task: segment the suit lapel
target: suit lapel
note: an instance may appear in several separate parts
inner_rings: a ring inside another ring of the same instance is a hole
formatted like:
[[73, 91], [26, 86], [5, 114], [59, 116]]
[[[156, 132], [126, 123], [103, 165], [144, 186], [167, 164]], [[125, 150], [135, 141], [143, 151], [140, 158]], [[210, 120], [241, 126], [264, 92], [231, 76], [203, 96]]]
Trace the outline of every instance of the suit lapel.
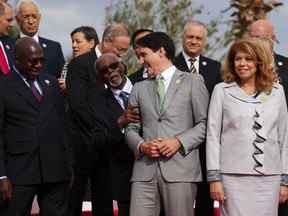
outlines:
[[54, 101], [50, 98], [53, 97], [52, 92], [52, 84], [49, 78], [44, 78], [44, 77], [40, 75], [38, 79], [38, 81], [42, 91], [42, 100], [40, 103], [40, 119], [41, 121], [45, 120], [45, 117], [48, 112], [49, 114], [49, 110], [54, 107]]
[[12, 88], [13, 89], [15, 90], [17, 94], [23, 97], [30, 105], [36, 109], [39, 109], [39, 103], [33, 94], [30, 88], [24, 81], [17, 73], [18, 72], [12, 71], [11, 76], [11, 81], [9, 84]]
[[172, 78], [168, 87], [165, 99], [164, 108], [162, 113], [162, 115], [169, 106], [173, 100], [174, 97], [180, 85], [179, 85], [181, 82], [183, 73], [182, 73], [177, 70], [176, 70]]

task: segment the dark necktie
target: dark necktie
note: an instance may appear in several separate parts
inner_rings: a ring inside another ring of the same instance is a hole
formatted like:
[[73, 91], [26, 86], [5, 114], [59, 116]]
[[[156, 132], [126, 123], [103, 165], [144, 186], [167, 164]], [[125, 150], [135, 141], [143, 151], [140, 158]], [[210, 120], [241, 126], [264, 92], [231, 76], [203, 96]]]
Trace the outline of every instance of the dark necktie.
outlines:
[[194, 63], [196, 60], [196, 58], [191, 58], [189, 59], [190, 65], [189, 71], [192, 73], [196, 73], [196, 69], [194, 65]]
[[0, 68], [3, 74], [6, 75], [10, 73], [10, 70], [8, 64], [6, 60], [3, 46], [0, 46]]
[[33, 95], [34, 95], [38, 102], [41, 102], [42, 98], [42, 96], [36, 87], [34, 81], [36, 80], [27, 79], [27, 81], [29, 84]]
[[128, 105], [128, 102], [129, 94], [123, 91], [121, 91], [119, 95], [120, 98], [122, 99], [123, 103], [125, 109], [127, 109]]

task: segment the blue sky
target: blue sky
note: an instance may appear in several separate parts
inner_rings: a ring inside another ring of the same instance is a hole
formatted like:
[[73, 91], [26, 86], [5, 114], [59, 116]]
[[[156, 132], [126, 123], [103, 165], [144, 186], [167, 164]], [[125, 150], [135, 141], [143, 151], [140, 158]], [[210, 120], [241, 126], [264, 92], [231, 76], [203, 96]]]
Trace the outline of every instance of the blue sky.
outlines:
[[[40, 26], [40, 34], [44, 37], [59, 41], [62, 45], [64, 53], [67, 57], [71, 52], [70, 32], [76, 27], [83, 25], [92, 25], [97, 31], [100, 37], [104, 28], [105, 7], [111, 3], [111, 0], [69, 0], [39, 0], [37, 1], [41, 8], [42, 18]], [[275, 45], [275, 48], [278, 53], [288, 56], [288, 0], [281, 0], [285, 5], [270, 13], [269, 18], [274, 24], [277, 37], [280, 43]], [[204, 5], [205, 14], [199, 16], [195, 18], [205, 23], [206, 22], [221, 13], [221, 10], [228, 8], [230, 0], [194, 0], [193, 3], [196, 6]], [[223, 14], [224, 19], [228, 19], [231, 12], [230, 11]], [[11, 4], [15, 4], [16, 0], [10, 0]]]

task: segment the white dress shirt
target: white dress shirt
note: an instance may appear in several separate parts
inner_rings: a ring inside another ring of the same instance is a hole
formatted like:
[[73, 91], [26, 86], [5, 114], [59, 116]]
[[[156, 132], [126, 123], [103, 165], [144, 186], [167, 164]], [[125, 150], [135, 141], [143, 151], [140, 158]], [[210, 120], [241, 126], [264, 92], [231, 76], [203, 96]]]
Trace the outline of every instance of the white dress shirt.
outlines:
[[132, 84], [128, 77], [126, 77], [126, 82], [123, 88], [121, 89], [115, 89], [111, 88], [111, 92], [112, 91], [115, 98], [118, 102], [124, 111], [125, 109], [124, 103], [123, 101], [121, 97], [120, 98], [120, 94], [123, 90], [123, 92], [127, 93], [127, 95], [131, 95], [130, 94], [132, 90], [133, 85]]
[[[37, 42], [39, 43], [39, 36], [37, 32], [34, 36], [33, 34], [33, 37], [30, 38], [32, 38]], [[20, 33], [20, 38], [27, 37], [31, 37], [27, 35], [26, 35], [21, 32]]]
[[176, 70], [176, 68], [174, 65], [170, 67], [165, 70], [160, 74], [163, 78], [165, 87], [165, 93], [166, 93], [170, 83], [174, 74]]

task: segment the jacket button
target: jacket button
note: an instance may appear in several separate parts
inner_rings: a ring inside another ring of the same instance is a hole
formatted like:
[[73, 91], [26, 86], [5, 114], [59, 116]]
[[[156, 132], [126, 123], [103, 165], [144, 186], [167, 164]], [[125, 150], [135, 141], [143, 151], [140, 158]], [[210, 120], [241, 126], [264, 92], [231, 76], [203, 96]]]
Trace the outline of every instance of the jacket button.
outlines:
[[160, 118], [159, 117], [158, 122], [161, 122], [163, 120]]

